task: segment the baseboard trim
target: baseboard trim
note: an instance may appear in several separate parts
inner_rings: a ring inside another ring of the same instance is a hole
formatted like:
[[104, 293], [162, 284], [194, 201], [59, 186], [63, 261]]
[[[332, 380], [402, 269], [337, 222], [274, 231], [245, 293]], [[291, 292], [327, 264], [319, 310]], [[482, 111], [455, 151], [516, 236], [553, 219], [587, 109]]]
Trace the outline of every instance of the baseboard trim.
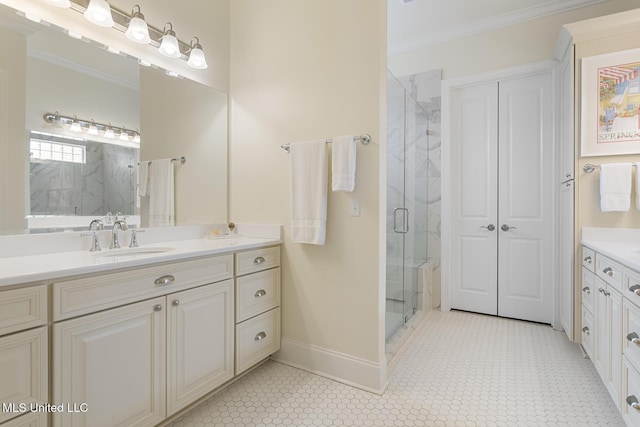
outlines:
[[282, 338], [280, 350], [272, 356], [272, 360], [328, 378], [360, 389], [380, 395], [384, 393], [387, 385], [386, 370], [386, 361], [384, 365], [327, 349], [290, 339]]

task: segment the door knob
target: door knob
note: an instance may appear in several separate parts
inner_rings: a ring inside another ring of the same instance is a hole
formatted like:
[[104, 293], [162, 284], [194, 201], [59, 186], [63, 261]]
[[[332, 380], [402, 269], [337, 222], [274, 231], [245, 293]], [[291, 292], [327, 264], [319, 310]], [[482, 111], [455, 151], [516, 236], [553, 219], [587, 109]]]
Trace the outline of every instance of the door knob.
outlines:
[[485, 228], [489, 230], [487, 231], [494, 231], [495, 229], [495, 225], [491, 224], [487, 225], [489, 226], [482, 226], [479, 228]]
[[505, 224], [504, 224], [501, 226], [501, 230], [504, 231], [509, 231], [511, 229], [517, 229], [517, 227], [510, 227], [509, 225]]

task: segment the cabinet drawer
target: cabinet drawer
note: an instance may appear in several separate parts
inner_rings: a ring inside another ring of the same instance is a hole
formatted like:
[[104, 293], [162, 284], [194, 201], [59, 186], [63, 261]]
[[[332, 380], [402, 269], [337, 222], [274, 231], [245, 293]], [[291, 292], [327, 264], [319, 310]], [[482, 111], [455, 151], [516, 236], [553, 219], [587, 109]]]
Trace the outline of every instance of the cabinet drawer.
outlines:
[[636, 272], [625, 269], [624, 275], [623, 286], [623, 296], [628, 298], [640, 307], [640, 274], [636, 273]]
[[47, 322], [47, 292], [46, 285], [41, 285], [21, 289], [17, 289], [0, 292], [0, 335], [2, 335], [43, 325]]
[[595, 292], [598, 292], [595, 288], [595, 276], [593, 272], [583, 267], [582, 270], [582, 293], [582, 303], [592, 314], [594, 311]]
[[276, 307], [280, 305], [280, 268], [276, 268], [240, 277], [236, 279], [236, 322], [241, 322], [252, 317]]
[[277, 245], [276, 247], [263, 248], [239, 253], [236, 254], [236, 275], [240, 276], [246, 274], [264, 270], [280, 266], [280, 249]]
[[622, 293], [623, 272], [624, 270], [621, 265], [605, 256], [597, 254], [596, 259], [595, 271], [597, 276], [602, 278], [606, 282]]
[[276, 308], [272, 310], [243, 322], [236, 326], [236, 374], [239, 374], [280, 349], [280, 308]]
[[231, 278], [233, 269], [233, 259], [232, 254], [173, 263], [127, 271], [53, 283], [53, 317], [55, 321], [73, 317], [169, 293]]
[[623, 355], [627, 358], [629, 362], [637, 368], [640, 368], [640, 310], [636, 306], [625, 299], [623, 299], [623, 314], [622, 341]]
[[584, 246], [582, 246], [582, 265], [588, 270], [592, 272], [594, 272], [595, 259], [595, 252], [591, 249]]
[[627, 426], [640, 426], [640, 405], [637, 410], [634, 407], [634, 402], [640, 402], [640, 376], [634, 367], [629, 364], [627, 360], [623, 360], [623, 389], [621, 407], [622, 416]]
[[583, 304], [582, 309], [582, 317], [581, 342], [584, 349], [588, 356], [593, 360], [594, 338], [594, 318], [592, 312], [586, 309]]
[[20, 405], [26, 405], [27, 410], [32, 403], [42, 404], [48, 402], [48, 343], [46, 326], [0, 338], [0, 402], [14, 405], [14, 411], [0, 411], [0, 423], [20, 415]]

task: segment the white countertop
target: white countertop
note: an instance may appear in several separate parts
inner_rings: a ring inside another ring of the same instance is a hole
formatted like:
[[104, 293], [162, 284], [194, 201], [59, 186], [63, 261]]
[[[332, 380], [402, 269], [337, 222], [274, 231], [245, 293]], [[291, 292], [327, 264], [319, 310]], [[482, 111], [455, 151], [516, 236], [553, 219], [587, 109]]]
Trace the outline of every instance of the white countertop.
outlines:
[[581, 244], [616, 261], [635, 271], [640, 272], [640, 229], [624, 229], [596, 228], [586, 227], [582, 229], [581, 240]]
[[275, 238], [265, 238], [234, 236], [209, 239], [176, 240], [143, 245], [139, 248], [172, 248], [165, 252], [133, 255], [103, 256], [109, 253], [110, 249], [105, 249], [99, 252], [90, 252], [86, 250], [62, 252], [0, 258], [0, 287], [23, 283], [47, 280], [64, 277], [85, 274], [97, 273], [158, 263], [162, 263], [183, 260], [189, 258], [208, 256], [280, 244], [282, 240]]

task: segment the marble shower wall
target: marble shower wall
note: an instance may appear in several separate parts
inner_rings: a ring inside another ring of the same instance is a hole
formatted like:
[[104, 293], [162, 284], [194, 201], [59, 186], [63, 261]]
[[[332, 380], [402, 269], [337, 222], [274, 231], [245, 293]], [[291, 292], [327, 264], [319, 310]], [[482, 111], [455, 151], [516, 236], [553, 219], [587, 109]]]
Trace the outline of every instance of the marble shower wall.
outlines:
[[88, 141], [86, 145], [86, 164], [55, 161], [31, 161], [30, 166], [30, 191], [31, 215], [68, 215], [103, 216], [108, 212], [130, 214], [136, 213], [135, 187], [136, 183], [135, 168], [138, 156], [138, 149]]

